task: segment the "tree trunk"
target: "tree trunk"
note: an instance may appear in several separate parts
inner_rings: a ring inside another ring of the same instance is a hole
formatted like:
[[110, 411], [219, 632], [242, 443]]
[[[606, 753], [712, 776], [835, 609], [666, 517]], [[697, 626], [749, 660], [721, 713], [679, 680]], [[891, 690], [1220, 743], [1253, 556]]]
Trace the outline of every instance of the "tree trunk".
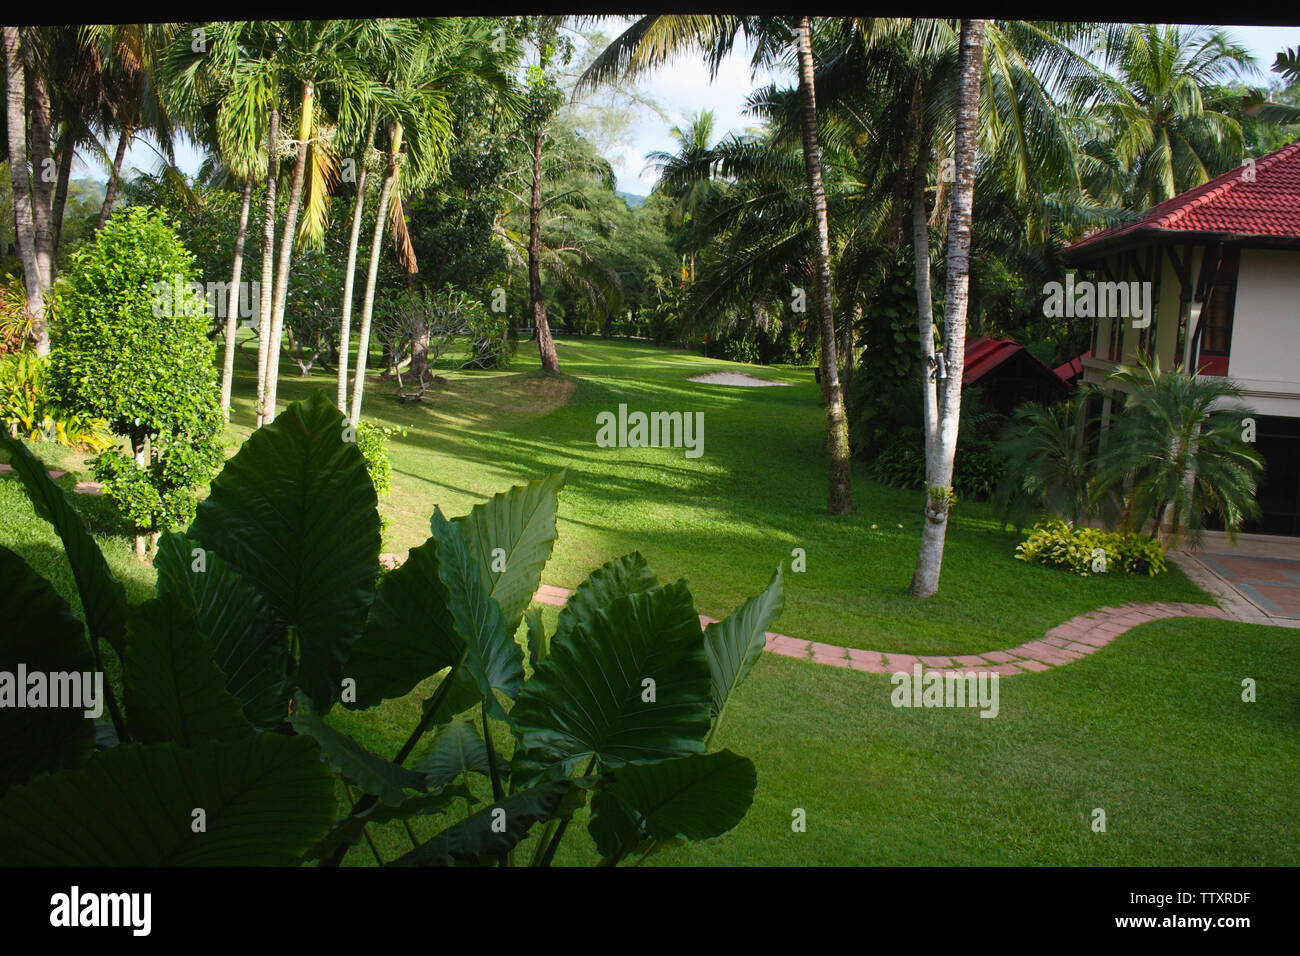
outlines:
[[944, 346], [946, 353], [947, 377], [942, 380], [942, 402], [939, 413], [935, 469], [927, 459], [927, 484], [922, 541], [910, 589], [912, 596], [930, 597], [938, 590], [949, 509], [953, 461], [957, 444], [969, 287], [969, 259], [976, 137], [979, 119], [983, 53], [984, 20], [962, 20], [957, 76], [955, 147], [955, 180], [951, 194], [947, 244]]
[[226, 422], [230, 420], [233, 372], [236, 338], [239, 319], [239, 308], [242, 298], [240, 291], [242, 280], [242, 262], [249, 218], [253, 180], [251, 174], [245, 178], [243, 187], [241, 209], [233, 257], [232, 282], [228, 297], [221, 391], [221, 404]]
[[817, 298], [821, 351], [821, 384], [826, 411], [828, 468], [828, 512], [835, 515], [848, 514], [854, 511], [851, 483], [850, 453], [847, 424], [839, 375], [833, 311], [828, 218], [819, 149], [814, 82], [814, 69], [810, 42], [811, 30], [810, 17], [801, 16], [798, 29], [799, 100], [805, 163], [816, 242]]
[[49, 341], [45, 310], [45, 285], [42, 281], [36, 257], [35, 232], [30, 178], [27, 165], [25, 87], [25, 72], [21, 57], [19, 28], [3, 27], [6, 86], [7, 145], [15, 213], [15, 235], [24, 274], [27, 308], [32, 319], [32, 332], [38, 354], [49, 354]]
[[50, 289], [53, 279], [53, 252], [54, 248], [53, 217], [53, 200], [57, 175], [57, 168], [51, 152], [51, 105], [45, 79], [38, 70], [32, 76], [32, 103], [29, 147], [31, 151], [34, 178], [32, 185], [34, 235], [36, 259], [45, 289]]
[[351, 225], [347, 259], [344, 271], [343, 295], [338, 354], [337, 389], [337, 406], [344, 415], [348, 415], [348, 360], [349, 356], [355, 270], [359, 243], [359, 238], [364, 206], [364, 195], [367, 173], [365, 166], [366, 155], [373, 140], [377, 115], [372, 114], [368, 127], [367, 136], [362, 149], [362, 164], [357, 179], [357, 192]]
[[382, 249], [384, 230], [387, 218], [386, 211], [397, 174], [402, 136], [402, 128], [396, 127], [393, 133], [387, 168], [381, 188], [374, 226], [366, 286], [363, 297], [353, 389], [353, 396], [348, 420], [354, 427], [359, 423], [364, 387], [375, 290], [379, 260]]
[[260, 290], [259, 329], [259, 340], [257, 368], [256, 426], [260, 427], [265, 421], [265, 384], [271, 333], [272, 295], [274, 284], [274, 243], [276, 208], [276, 185], [278, 174], [278, 138], [279, 120], [278, 109], [272, 108], [269, 119], [268, 142], [267, 184], [264, 206], [262, 261], [262, 274]]
[[95, 227], [96, 232], [102, 228], [109, 218], [120, 182], [121, 170], [131, 137], [131, 130], [123, 129], [119, 136], [114, 159], [100, 212]]
[[53, 246], [56, 253], [60, 241], [64, 214], [69, 187], [71, 170], [75, 150], [71, 124], [65, 122], [63, 134], [60, 139], [58, 162], [58, 178], [53, 199]]
[[313, 128], [314, 85], [309, 81], [304, 84], [300, 125], [298, 133], [298, 150], [291, 178], [286, 222], [281, 241], [272, 316], [271, 336], [268, 357], [265, 410], [265, 419], [268, 423], [275, 419], [278, 388], [279, 355], [291, 268], [291, 260], [305, 171], [308, 148]]
[[543, 140], [543, 133], [540, 125], [534, 136], [532, 182], [530, 209], [528, 263], [529, 277], [529, 291], [536, 337], [543, 369], [552, 373], [559, 373], [558, 358], [546, 314], [545, 303], [542, 296], [540, 273], [540, 253], [541, 167]]
[[925, 195], [928, 163], [928, 144], [924, 139], [915, 161], [912, 190], [912, 241], [914, 257], [915, 287], [918, 310], [918, 335], [922, 358], [921, 375], [924, 445], [924, 456], [927, 477], [935, 468], [935, 453], [938, 430], [938, 384], [930, 378], [934, 361], [934, 326], [928, 224]]

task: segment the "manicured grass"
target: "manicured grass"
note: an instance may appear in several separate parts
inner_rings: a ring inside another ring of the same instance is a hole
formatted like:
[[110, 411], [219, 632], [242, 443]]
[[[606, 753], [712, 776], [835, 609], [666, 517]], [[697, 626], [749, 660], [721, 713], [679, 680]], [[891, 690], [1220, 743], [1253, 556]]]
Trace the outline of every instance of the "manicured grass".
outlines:
[[[819, 394], [808, 370], [748, 368], [753, 374], [794, 383], [786, 388], [741, 389], [689, 383], [688, 376], [737, 366], [674, 350], [589, 340], [560, 342], [561, 379], [530, 371], [457, 374], [418, 405], [397, 405], [392, 383], [369, 383], [364, 417], [409, 429], [390, 443], [394, 491], [380, 506], [390, 521], [384, 548], [398, 552], [424, 541], [434, 504], [455, 516], [496, 491], [563, 467], [568, 470], [555, 553], [543, 580], [571, 588], [607, 559], [640, 549], [663, 580], [688, 577], [700, 611], [720, 617], [765, 584], [778, 561], [787, 564], [787, 604], [776, 628], [799, 637], [867, 648], [926, 653], [977, 652], [1016, 645], [1083, 611], [1133, 600], [1209, 601], [1175, 569], [1156, 578], [1079, 577], [1014, 561], [1015, 534], [1002, 532], [989, 506], [960, 503], [950, 529], [941, 594], [922, 603], [905, 595], [919, 536], [921, 496], [855, 477], [856, 516], [827, 517]], [[717, 843], [672, 850], [649, 862], [671, 864], [965, 863], [1196, 864], [1294, 862], [1298, 804], [1293, 784], [1300, 706], [1296, 636], [1280, 629], [1189, 620], [1147, 624], [1077, 664], [1003, 680], [1000, 716], [990, 721], [969, 710], [897, 710], [889, 705], [890, 679], [765, 655], [737, 696], [717, 742], [755, 760], [760, 781], [754, 807], [739, 828]], [[692, 461], [679, 450], [596, 448], [596, 415], [624, 403], [632, 410], [705, 412], [705, 455]], [[55, 540], [11, 478], [0, 479], [0, 542], [17, 550], [75, 601], [75, 590]], [[431, 680], [407, 697], [360, 714], [335, 711], [331, 719], [377, 752], [393, 754], [416, 721]], [[106, 501], [76, 496], [134, 603], [149, 595], [153, 571], [135, 561]], [[228, 446], [233, 451], [252, 428], [251, 373], [242, 361]], [[334, 383], [324, 374], [301, 380], [286, 366], [280, 392], [287, 402]], [[373, 829], [381, 854], [390, 859], [410, 845], [399, 825]], [[590, 841], [575, 831], [556, 862], [591, 862]], [[77, 469], [79, 456], [37, 449], [58, 467]], [[1240, 702], [1241, 678], [1259, 681], [1259, 703]], [[806, 549], [807, 572], [789, 573], [792, 548]], [[807, 833], [790, 832], [793, 809], [807, 811]], [[1091, 832], [1095, 807], [1106, 810], [1108, 833]], [[364, 843], [349, 854], [349, 864], [373, 862]], [[499, 750], [508, 756], [511, 743], [497, 725]], [[530, 370], [537, 360], [527, 351], [516, 364]]]
[[[407, 437], [390, 440], [394, 492], [380, 504], [390, 521], [384, 549], [400, 552], [425, 541], [434, 504], [454, 516], [491, 494], [558, 469], [568, 470], [559, 513], [559, 540], [543, 582], [573, 588], [604, 561], [639, 549], [663, 579], [688, 578], [700, 611], [720, 618], [766, 584], [778, 562], [786, 563], [787, 603], [777, 629], [801, 638], [870, 649], [930, 653], [993, 651], [1035, 638], [1057, 623], [1098, 606], [1143, 600], [1210, 601], [1176, 569], [1154, 579], [1118, 576], [1083, 579], [1014, 560], [1016, 534], [1002, 531], [991, 506], [961, 503], [951, 524], [940, 595], [922, 603], [906, 595], [920, 537], [921, 493], [887, 488], [855, 473], [856, 516], [828, 517], [822, 412], [811, 370], [744, 366], [648, 345], [587, 339], [558, 341], [563, 379], [541, 375], [530, 343], [522, 343], [514, 372], [458, 372], [420, 404], [397, 405], [395, 383], [374, 379], [368, 385], [362, 417], [408, 429]], [[597, 448], [596, 415], [622, 404], [631, 410], [704, 412], [704, 456], [688, 460], [681, 449]], [[712, 371], [737, 370], [794, 384], [790, 387], [742, 388], [695, 384], [687, 378]], [[252, 427], [252, 378], [243, 362], [231, 430], [242, 440]], [[302, 379], [287, 365], [282, 371], [281, 398], [302, 399], [314, 387], [335, 388], [332, 376]], [[789, 574], [794, 548], [806, 551], [807, 572]]]
[[[1300, 798], [1294, 786], [1300, 751], [1300, 639], [1284, 629], [1185, 618], [1141, 626], [1087, 659], [1045, 672], [1002, 679], [999, 715], [986, 720], [975, 710], [893, 708], [890, 679], [765, 654], [739, 692], [715, 745], [749, 756], [759, 769], [755, 803], [738, 828], [718, 841], [668, 849], [647, 862], [665, 865], [1292, 865], [1300, 852]], [[375, 720], [374, 715], [340, 715], [337, 722], [377, 746], [405, 736], [419, 709], [410, 697]], [[556, 859], [557, 864], [591, 864], [595, 856], [581, 810]], [[391, 825], [372, 829], [380, 853], [388, 860], [411, 848], [404, 831]], [[1243, 703], [1241, 679], [1257, 680], [1257, 703]], [[374, 863], [363, 844], [350, 853], [350, 864]], [[793, 810], [806, 811], [807, 831], [792, 832]], [[1091, 829], [1096, 808], [1106, 811], [1106, 833]], [[481, 798], [489, 799], [486, 785], [474, 783]], [[421, 823], [420, 838], [434, 829]]]

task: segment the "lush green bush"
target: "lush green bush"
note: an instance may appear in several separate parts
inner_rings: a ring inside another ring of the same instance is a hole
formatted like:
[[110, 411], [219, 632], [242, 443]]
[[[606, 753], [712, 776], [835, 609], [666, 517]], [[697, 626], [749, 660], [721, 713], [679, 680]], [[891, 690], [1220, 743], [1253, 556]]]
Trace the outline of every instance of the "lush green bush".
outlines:
[[223, 423], [204, 298], [189, 289], [197, 274], [194, 260], [161, 212], [134, 206], [115, 213], [93, 242], [73, 254], [67, 276], [55, 287], [51, 336], [51, 386], [59, 401], [70, 410], [105, 419], [114, 432], [129, 438], [128, 454], [115, 450], [100, 455], [95, 473], [141, 533], [163, 531], [189, 520], [195, 510], [195, 490], [217, 472], [223, 457], [219, 441]]
[[[733, 692], [756, 662], [783, 601], [780, 567], [768, 587], [724, 620], [702, 628], [686, 581], [662, 585], [637, 552], [607, 563], [576, 588], [549, 635], [531, 601], [554, 545], [561, 473], [511, 489], [450, 520], [435, 508], [429, 539], [380, 579], [378, 498], [359, 442], [347, 441], [343, 418], [323, 390], [253, 433], [216, 479], [188, 531], [164, 536], [156, 556], [157, 598], [130, 608], [81, 518], [21, 441], [0, 437], [32, 499], [60, 534], [79, 589], [85, 623], [17, 554], [0, 547], [0, 577], [11, 626], [0, 632], [0, 669], [37, 658], [47, 671], [100, 669], [101, 638], [121, 660], [125, 698], [108, 695], [108, 721], [92, 722], [65, 708], [0, 708], [0, 865], [162, 865], [337, 864], [371, 825], [406, 822], [413, 848], [388, 865], [549, 864], [577, 808], [590, 806], [589, 834], [606, 863], [643, 857], [672, 843], [718, 837], [735, 827], [752, 803], [757, 777], [752, 762], [727, 750], [708, 750]], [[362, 710], [405, 695], [440, 674], [405, 744], [391, 760], [368, 749], [328, 719], [333, 704]], [[531, 832], [539, 836], [527, 860], [515, 850]], [[340, 781], [365, 796], [339, 804]], [[495, 744], [493, 729], [514, 744], [508, 754]], [[195, 807], [206, 814], [206, 829], [193, 828]], [[527, 650], [515, 638], [523, 625]]]
[[11, 435], [33, 441], [45, 440], [88, 451], [101, 451], [111, 446], [112, 442], [105, 433], [106, 423], [83, 413], [66, 411], [53, 401], [48, 383], [48, 361], [32, 351], [24, 350], [0, 356], [0, 425]]
[[1122, 573], [1155, 575], [1167, 569], [1165, 550], [1153, 535], [1126, 534], [1085, 527], [1073, 527], [1058, 518], [1049, 518], [1035, 525], [1024, 542], [1017, 546], [1016, 557], [1020, 560], [1061, 568], [1086, 577], [1101, 573]]

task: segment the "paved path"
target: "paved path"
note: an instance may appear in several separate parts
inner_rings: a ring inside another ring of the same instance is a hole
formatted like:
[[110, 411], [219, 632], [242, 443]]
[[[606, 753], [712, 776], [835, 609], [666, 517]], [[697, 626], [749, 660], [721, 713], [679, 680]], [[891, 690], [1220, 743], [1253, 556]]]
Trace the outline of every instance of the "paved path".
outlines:
[[1280, 540], [1276, 542], [1243, 542], [1240, 548], [1215, 547], [1211, 550], [1171, 551], [1168, 555], [1198, 586], [1215, 595], [1231, 619], [1247, 623], [1300, 628], [1300, 550], [1290, 541]]
[[[98, 495], [103, 494], [103, 486], [100, 482], [88, 481], [78, 481], [74, 487], [74, 491], [81, 494]], [[52, 480], [56, 480], [68, 473], [60, 470], [49, 470], [47, 473]], [[12, 466], [6, 463], [0, 463], [0, 475], [8, 474], [13, 471]]]
[[[1181, 617], [1196, 617], [1226, 620], [1229, 616], [1221, 609], [1211, 605], [1184, 603], [1146, 603], [1102, 608], [1074, 618], [1049, 630], [1042, 638], [1012, 648], [967, 655], [920, 655], [864, 650], [808, 641], [768, 631], [765, 650], [781, 655], [810, 660], [816, 663], [874, 673], [911, 672], [918, 661], [924, 670], [977, 669], [1005, 676], [1026, 672], [1039, 672], [1070, 663], [1095, 652], [1132, 628], [1151, 621]], [[562, 607], [572, 592], [557, 586], [543, 585], [533, 597], [537, 602]], [[716, 620], [700, 614], [702, 626]]]

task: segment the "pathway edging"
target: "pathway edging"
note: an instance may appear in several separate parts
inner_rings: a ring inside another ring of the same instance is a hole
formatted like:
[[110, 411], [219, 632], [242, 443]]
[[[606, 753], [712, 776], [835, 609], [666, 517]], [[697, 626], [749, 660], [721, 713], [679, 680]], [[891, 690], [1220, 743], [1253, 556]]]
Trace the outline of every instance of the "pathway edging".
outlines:
[[[1225, 620], [1230, 618], [1220, 607], [1204, 604], [1159, 602], [1129, 604], [1118, 607], [1104, 607], [1075, 617], [1052, 628], [1042, 637], [1005, 650], [959, 655], [918, 655], [851, 648], [800, 639], [767, 631], [765, 651], [821, 664], [879, 674], [913, 671], [916, 663], [926, 670], [946, 671], [956, 668], [973, 668], [1005, 676], [1028, 672], [1042, 672], [1079, 660], [1099, 650], [1130, 629], [1151, 621], [1181, 617], [1195, 617]], [[544, 584], [533, 597], [536, 602], [563, 607], [571, 593], [566, 589]], [[700, 614], [701, 625], [717, 620]]]

